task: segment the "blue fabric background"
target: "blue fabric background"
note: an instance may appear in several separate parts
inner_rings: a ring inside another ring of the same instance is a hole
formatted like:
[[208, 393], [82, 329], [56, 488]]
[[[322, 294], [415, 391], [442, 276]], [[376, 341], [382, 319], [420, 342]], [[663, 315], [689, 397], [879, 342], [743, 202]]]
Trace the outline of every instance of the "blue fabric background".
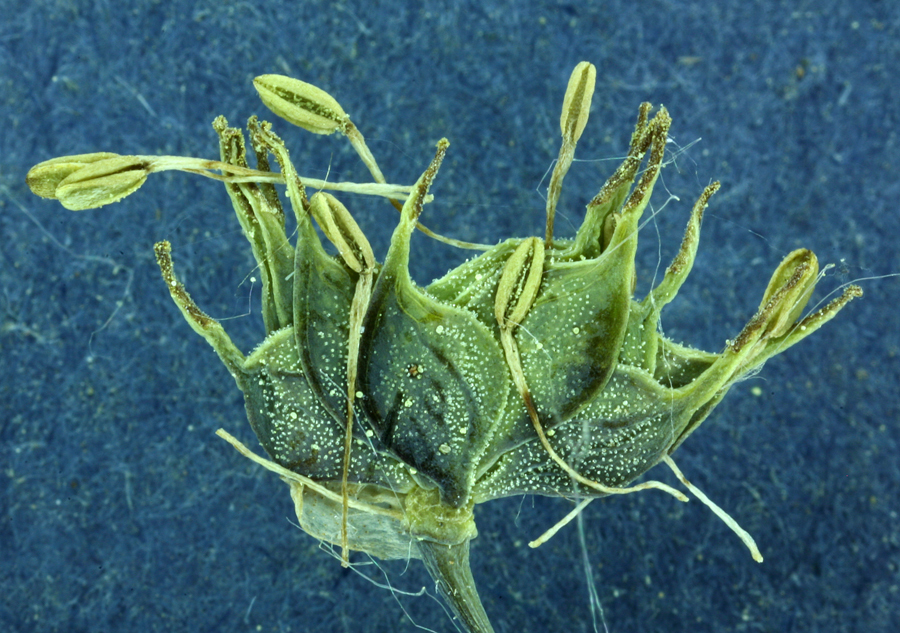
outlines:
[[[771, 271], [785, 254], [802, 244], [836, 266], [820, 284], [818, 299], [847, 282], [898, 273], [900, 11], [893, 2], [599, 1], [308, 2], [0, 0], [0, 596], [0, 631], [414, 632], [414, 624], [449, 632], [454, 625], [428, 595], [398, 599], [338, 564], [292, 524], [293, 510], [285, 484], [242, 458], [212, 433], [222, 426], [256, 448], [236, 387], [209, 347], [190, 331], [169, 299], [152, 257], [153, 241], [170, 239], [179, 273], [196, 299], [248, 352], [262, 338], [251, 255], [220, 185], [176, 172], [154, 175], [137, 195], [111, 207], [76, 214], [30, 195], [23, 180], [29, 166], [54, 156], [96, 151], [217, 157], [217, 140], [209, 124], [218, 113], [240, 126], [252, 112], [267, 116], [250, 83], [255, 75], [272, 72], [304, 78], [335, 95], [363, 132], [390, 182], [411, 183], [427, 163], [440, 136], [453, 142], [423, 220], [440, 233], [482, 242], [541, 233], [544, 220], [540, 183], [558, 153], [558, 113], [568, 76], [576, 62], [589, 59], [599, 68], [592, 113], [560, 206], [558, 232], [571, 235], [589, 201], [625, 152], [639, 102], [665, 103], [673, 117], [671, 153], [694, 143], [664, 170], [638, 255], [639, 290], [646, 290], [677, 248], [693, 199], [714, 178], [724, 183], [705, 216], [698, 266], [662, 322], [668, 337], [715, 351], [754, 313]], [[739, 385], [676, 456], [687, 476], [755, 535], [767, 561], [756, 565], [738, 540], [699, 502], [682, 505], [656, 491], [595, 502], [584, 513], [587, 550], [609, 631], [887, 632], [900, 620], [899, 278], [862, 280], [866, 294], [823, 330]], [[562, 500], [514, 497], [477, 507], [480, 535], [473, 545], [474, 574], [498, 632], [593, 631], [582, 554], [574, 524], [536, 551], [525, 546], [571, 508]], [[276, 121], [301, 174], [338, 180], [369, 179], [343, 138], [313, 136]], [[397, 214], [381, 201], [341, 196], [382, 257]], [[424, 284], [465, 257], [417, 234], [413, 247], [414, 276]], [[420, 564], [384, 564], [391, 585], [406, 591], [434, 590]], [[364, 565], [359, 572], [386, 583], [376, 566]]]

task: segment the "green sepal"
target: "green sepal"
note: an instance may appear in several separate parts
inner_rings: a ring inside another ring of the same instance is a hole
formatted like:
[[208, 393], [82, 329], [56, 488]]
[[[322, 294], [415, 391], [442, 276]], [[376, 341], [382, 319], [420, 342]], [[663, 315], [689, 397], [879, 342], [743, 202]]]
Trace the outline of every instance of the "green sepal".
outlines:
[[413, 193], [404, 205], [400, 223], [395, 231], [384, 265], [374, 288], [361, 339], [359, 384], [365, 398], [358, 402], [382, 443], [413, 469], [441, 489], [442, 502], [457, 509], [467, 502], [475, 468], [492, 434], [494, 426], [506, 402], [506, 390], [496, 388], [509, 382], [509, 376], [500, 347], [489, 328], [468, 311], [430, 297], [413, 283], [408, 271], [410, 238], [445, 147], [439, 147], [438, 156], [413, 189]]

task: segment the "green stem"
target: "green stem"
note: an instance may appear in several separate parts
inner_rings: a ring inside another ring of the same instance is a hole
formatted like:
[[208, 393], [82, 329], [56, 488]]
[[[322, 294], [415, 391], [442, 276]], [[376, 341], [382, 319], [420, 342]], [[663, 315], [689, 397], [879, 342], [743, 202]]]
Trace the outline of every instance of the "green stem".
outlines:
[[436, 582], [438, 590], [448, 606], [459, 620], [467, 633], [495, 633], [482, 604], [471, 571], [469, 561], [469, 539], [454, 545], [441, 544], [428, 540], [421, 540], [418, 545], [428, 572]]

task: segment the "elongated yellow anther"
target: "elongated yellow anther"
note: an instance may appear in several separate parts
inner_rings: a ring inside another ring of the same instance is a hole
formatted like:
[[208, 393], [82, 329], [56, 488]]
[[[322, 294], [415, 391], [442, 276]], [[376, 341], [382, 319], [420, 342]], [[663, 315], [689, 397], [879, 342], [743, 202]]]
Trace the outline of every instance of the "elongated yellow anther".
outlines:
[[495, 303], [495, 316], [501, 329], [508, 329], [516, 326], [524, 319], [537, 297], [544, 269], [545, 247], [538, 238], [529, 238], [522, 241], [507, 261], [499, 282]]
[[312, 214], [322, 230], [326, 238], [336, 246], [341, 257], [347, 266], [358, 273], [365, 270], [370, 271], [374, 268], [376, 262], [374, 254], [368, 241], [346, 207], [334, 196], [326, 192], [317, 192], [310, 200]]
[[560, 122], [561, 133], [564, 138], [570, 142], [575, 143], [581, 136], [587, 123], [596, 80], [596, 68], [592, 63], [582, 61], [576, 66], [570, 77], [564, 99]]
[[552, 174], [547, 196], [545, 244], [549, 248], [553, 243], [554, 223], [556, 208], [562, 188], [563, 181], [574, 159], [574, 152], [578, 141], [583, 132], [589, 117], [590, 107], [596, 79], [596, 67], [588, 62], [580, 62], [573, 71], [570, 77], [564, 99], [560, 121], [562, 140], [558, 159]]
[[93, 162], [71, 173], [59, 183], [56, 189], [56, 197], [65, 208], [76, 211], [100, 207], [118, 201], [136, 191], [145, 181], [151, 170], [148, 162], [143, 156], [117, 156]]
[[777, 310], [766, 330], [766, 334], [772, 337], [778, 337], [784, 334], [796, 323], [807, 304], [818, 280], [819, 267], [816, 255], [807, 249], [797, 249], [786, 256], [773, 274], [760, 305], [760, 310], [764, 310], [772, 299], [780, 293]]
[[299, 127], [316, 134], [330, 134], [343, 128], [349, 121], [349, 117], [334, 98], [321, 89], [300, 80], [276, 74], [267, 74], [255, 78], [253, 82], [263, 103], [276, 115]]
[[73, 173], [83, 168], [87, 165], [106, 159], [118, 157], [118, 154], [107, 152], [92, 153], [57, 157], [40, 163], [31, 168], [26, 176], [26, 183], [34, 194], [47, 199], [57, 199], [56, 190], [60, 183]]

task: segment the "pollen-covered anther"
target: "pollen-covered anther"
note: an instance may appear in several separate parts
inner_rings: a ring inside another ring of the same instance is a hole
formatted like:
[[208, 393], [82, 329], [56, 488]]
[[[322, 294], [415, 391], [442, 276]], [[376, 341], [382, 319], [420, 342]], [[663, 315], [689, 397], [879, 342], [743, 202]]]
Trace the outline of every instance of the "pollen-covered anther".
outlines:
[[357, 273], [373, 269], [376, 262], [371, 246], [360, 228], [344, 205], [332, 195], [326, 192], [317, 192], [310, 200], [311, 212], [328, 240], [334, 244], [345, 264]]
[[576, 66], [570, 77], [564, 99], [560, 120], [562, 139], [558, 160], [552, 173], [547, 195], [545, 243], [549, 247], [553, 242], [554, 222], [557, 203], [561, 192], [563, 181], [574, 159], [574, 154], [577, 143], [583, 132], [589, 118], [590, 108], [596, 80], [596, 68], [592, 63], [582, 61]]
[[757, 312], [731, 344], [731, 349], [737, 354], [748, 344], [761, 340], [778, 338], [788, 333], [795, 324], [809, 300], [818, 278], [818, 263], [814, 254], [806, 249], [797, 249], [786, 256], [772, 276]]
[[[136, 191], [146, 180], [147, 176], [151, 171], [151, 166], [146, 158], [137, 156], [114, 156], [91, 162], [71, 172], [56, 185], [55, 196], [65, 208], [76, 211], [97, 208], [118, 201]], [[71, 164], [64, 163], [47, 166], [45, 162], [28, 172], [36, 183], [40, 181], [39, 189], [46, 190], [59, 175], [71, 168]], [[46, 166], [37, 175], [31, 175], [34, 171], [39, 169], [42, 165]]]
[[818, 280], [819, 267], [817, 259], [813, 253], [806, 249], [797, 249], [785, 257], [774, 273], [764, 295], [760, 307], [760, 311], [771, 310], [771, 317], [765, 333], [772, 338], [782, 336], [797, 321], [807, 304]]
[[349, 117], [337, 101], [326, 92], [306, 82], [277, 74], [267, 74], [256, 77], [253, 83], [263, 103], [276, 115], [299, 127], [316, 134], [330, 134], [343, 128], [349, 122]]
[[507, 329], [521, 323], [537, 297], [544, 269], [545, 251], [544, 245], [538, 238], [529, 238], [522, 241], [507, 261], [499, 282], [495, 302], [495, 315], [501, 329]]
[[570, 142], [576, 142], [580, 138], [587, 123], [596, 80], [596, 69], [593, 64], [584, 61], [577, 64], [570, 77], [564, 99], [560, 123], [561, 132], [564, 138]]
[[119, 157], [119, 154], [107, 152], [92, 153], [59, 157], [44, 161], [31, 168], [26, 175], [26, 183], [34, 194], [47, 199], [57, 199], [56, 190], [60, 183], [73, 173], [91, 164], [107, 159]]

